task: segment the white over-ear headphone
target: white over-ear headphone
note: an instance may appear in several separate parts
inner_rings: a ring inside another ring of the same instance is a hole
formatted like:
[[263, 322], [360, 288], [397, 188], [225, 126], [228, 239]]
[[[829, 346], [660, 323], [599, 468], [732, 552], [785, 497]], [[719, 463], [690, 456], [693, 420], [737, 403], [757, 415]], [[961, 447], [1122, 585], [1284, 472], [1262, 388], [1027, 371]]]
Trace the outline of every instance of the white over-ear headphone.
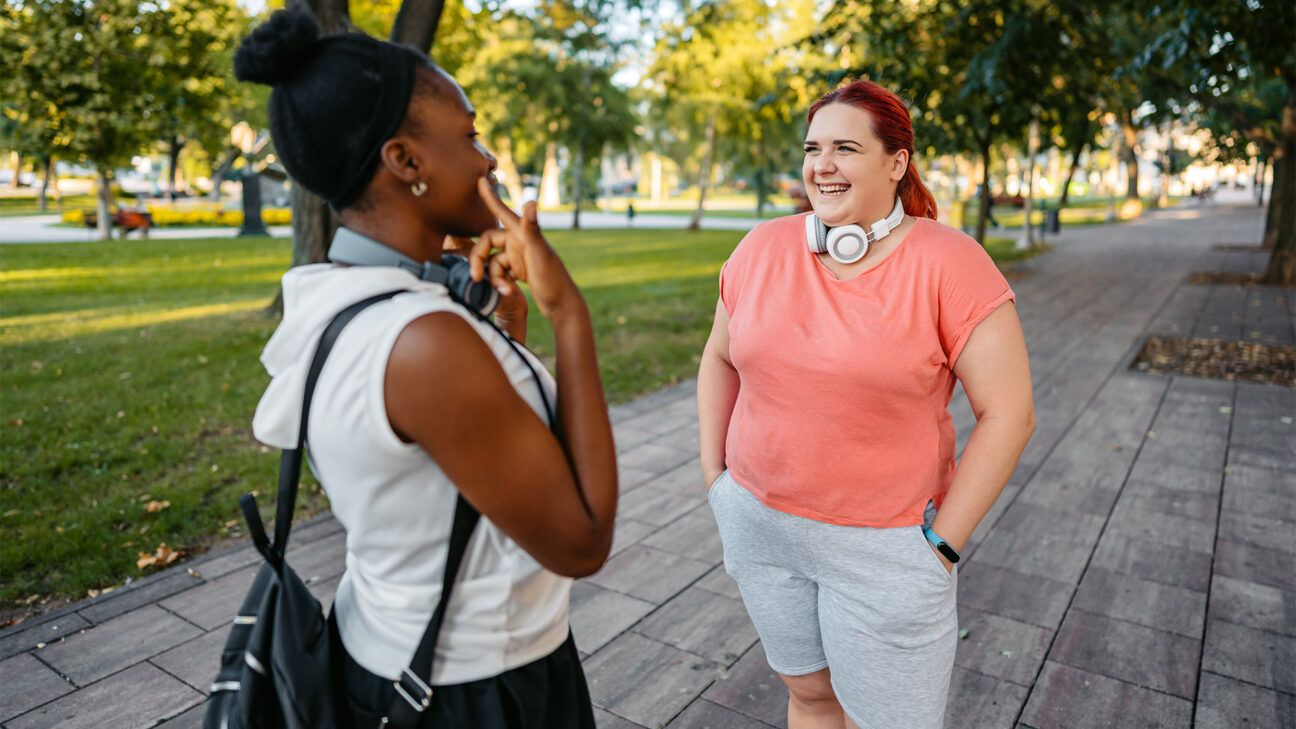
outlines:
[[806, 238], [809, 249], [814, 253], [827, 253], [836, 261], [843, 264], [855, 263], [867, 253], [869, 245], [885, 237], [904, 221], [904, 210], [902, 202], [897, 198], [890, 215], [873, 223], [868, 230], [858, 225], [845, 225], [830, 229], [812, 213], [805, 218]]

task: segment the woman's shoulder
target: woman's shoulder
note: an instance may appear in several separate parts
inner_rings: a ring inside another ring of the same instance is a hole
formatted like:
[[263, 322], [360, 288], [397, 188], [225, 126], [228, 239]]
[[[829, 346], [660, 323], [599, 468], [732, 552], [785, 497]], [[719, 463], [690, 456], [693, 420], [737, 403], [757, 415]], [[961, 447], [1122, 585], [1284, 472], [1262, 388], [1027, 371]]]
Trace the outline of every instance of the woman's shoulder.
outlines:
[[952, 266], [957, 268], [990, 258], [984, 247], [973, 238], [962, 231], [929, 218], [918, 218], [911, 234], [911, 239], [905, 245], [918, 254], [918, 258], [923, 264], [946, 268]]
[[796, 243], [804, 244], [804, 232], [806, 212], [767, 220], [756, 225], [745, 235], [736, 248], [731, 258], [744, 257], [756, 257], [767, 251]]

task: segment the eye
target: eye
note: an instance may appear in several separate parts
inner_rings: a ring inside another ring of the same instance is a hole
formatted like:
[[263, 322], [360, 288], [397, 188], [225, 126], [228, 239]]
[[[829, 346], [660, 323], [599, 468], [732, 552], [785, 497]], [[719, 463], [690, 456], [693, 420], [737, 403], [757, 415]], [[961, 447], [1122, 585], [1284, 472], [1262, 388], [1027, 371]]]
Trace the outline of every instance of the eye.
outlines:
[[839, 151], [848, 152], [852, 152], [857, 151], [853, 147], [846, 145], [839, 145], [838, 148]]
[[818, 151], [818, 147], [814, 145], [804, 145], [803, 149], [806, 154], [809, 154]]

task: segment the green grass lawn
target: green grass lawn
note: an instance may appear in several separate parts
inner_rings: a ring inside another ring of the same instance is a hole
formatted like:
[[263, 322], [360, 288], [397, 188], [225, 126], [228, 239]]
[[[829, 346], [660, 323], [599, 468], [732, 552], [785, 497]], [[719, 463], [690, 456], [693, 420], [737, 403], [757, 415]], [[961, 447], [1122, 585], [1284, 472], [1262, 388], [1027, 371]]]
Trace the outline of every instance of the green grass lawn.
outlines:
[[[73, 599], [142, 575], [135, 560], [162, 544], [194, 554], [243, 532], [235, 498], [247, 490], [259, 490], [263, 507], [271, 506], [278, 458], [251, 438], [250, 417], [267, 380], [257, 356], [277, 322], [263, 314], [291, 257], [287, 240], [226, 238], [0, 246], [0, 549], [0, 614], [50, 596]], [[612, 402], [620, 402], [694, 375], [716, 301], [718, 268], [743, 234], [736, 231], [609, 230], [549, 233], [584, 290], [595, 322], [603, 381]], [[533, 312], [529, 345], [548, 360], [553, 350], [551, 329]], [[319, 513], [327, 504], [308, 476], [299, 514]], [[1018, 257], [1007, 238], [988, 244], [995, 256]]]
[[67, 195], [61, 201], [51, 196], [48, 202], [48, 209], [42, 213], [36, 198], [32, 196], [26, 196], [0, 197], [0, 218], [8, 217], [50, 214], [58, 214], [65, 208], [92, 208], [97, 204], [94, 195]]

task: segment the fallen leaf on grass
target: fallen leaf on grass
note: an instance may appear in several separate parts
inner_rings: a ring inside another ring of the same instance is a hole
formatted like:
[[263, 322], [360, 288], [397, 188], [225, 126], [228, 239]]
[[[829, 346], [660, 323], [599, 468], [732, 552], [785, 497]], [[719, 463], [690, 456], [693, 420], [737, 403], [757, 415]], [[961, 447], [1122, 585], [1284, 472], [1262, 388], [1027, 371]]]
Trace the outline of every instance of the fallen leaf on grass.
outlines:
[[183, 551], [173, 550], [162, 542], [152, 554], [144, 552], [140, 552], [137, 561], [137, 567], [141, 570], [162, 568], [171, 564], [183, 556]]
[[146, 503], [145, 510], [149, 513], [156, 513], [168, 508], [172, 503], [167, 500], [153, 500]]

